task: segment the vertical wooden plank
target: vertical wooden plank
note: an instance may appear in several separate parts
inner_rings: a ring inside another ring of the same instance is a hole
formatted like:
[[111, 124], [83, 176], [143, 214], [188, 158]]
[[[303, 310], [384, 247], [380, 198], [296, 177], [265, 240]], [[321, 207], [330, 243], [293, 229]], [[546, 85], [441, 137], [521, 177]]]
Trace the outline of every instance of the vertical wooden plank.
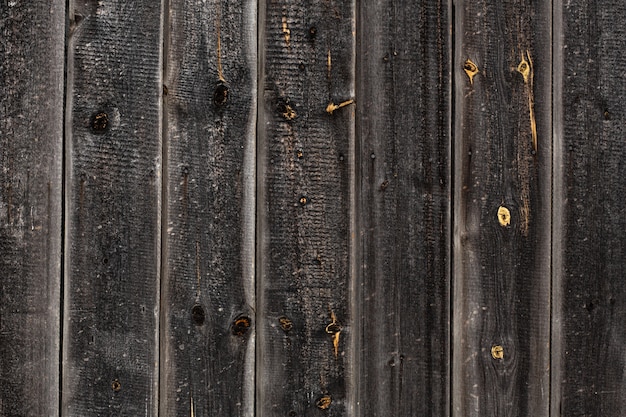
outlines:
[[461, 2], [455, 10], [455, 169], [453, 343], [453, 416], [546, 416], [549, 412], [550, 253], [551, 187], [551, 2], [545, 1], [510, 0], [484, 0], [477, 2]]
[[166, 226], [164, 249], [161, 414], [167, 416], [197, 415], [252, 416], [254, 412], [254, 309], [255, 203], [256, 55], [256, 23], [257, 3], [249, 0], [231, 1], [210, 1], [186, 0], [170, 3], [167, 26], [165, 119], [166, 127]]
[[449, 411], [450, 208], [451, 187], [450, 168], [450, 65], [451, 61], [450, 2], [438, 0], [417, 3], [385, 0], [360, 4], [358, 18], [358, 80], [357, 135], [359, 146], [359, 170], [361, 175], [360, 216], [362, 236], [361, 305], [359, 416], [447, 416]]
[[626, 217], [623, 197], [626, 192], [626, 113], [624, 104], [626, 85], [623, 69], [626, 65], [626, 29], [626, 4], [619, 0], [556, 2], [555, 51], [559, 51], [555, 64], [555, 135], [557, 147], [555, 154], [555, 220], [554, 227], [555, 317], [553, 337], [555, 341], [553, 366], [554, 377], [553, 416], [595, 416], [615, 417], [626, 415], [626, 357], [624, 349], [626, 342], [626, 283], [625, 279]]
[[65, 1], [38, 0], [27, 2], [9, 1], [0, 5], [0, 141], [0, 416], [58, 416], [60, 317], [61, 236], [62, 211], [63, 91], [65, 16]]
[[259, 226], [257, 329], [257, 416], [285, 416], [346, 415], [354, 403], [348, 399], [352, 354], [349, 349], [353, 324], [350, 301], [350, 216], [354, 185], [352, 172], [354, 165], [354, 89], [355, 7], [352, 1], [294, 3], [280, 0], [262, 3], [260, 10], [263, 16], [261, 41], [263, 77], [259, 130], [259, 200], [258, 204]]
[[132, 415], [157, 416], [159, 283], [161, 169], [161, 93], [162, 5], [160, 1], [111, 1], [70, 2], [71, 25], [68, 52], [67, 141], [66, 264], [64, 331], [63, 401], [62, 414], [67, 416]]

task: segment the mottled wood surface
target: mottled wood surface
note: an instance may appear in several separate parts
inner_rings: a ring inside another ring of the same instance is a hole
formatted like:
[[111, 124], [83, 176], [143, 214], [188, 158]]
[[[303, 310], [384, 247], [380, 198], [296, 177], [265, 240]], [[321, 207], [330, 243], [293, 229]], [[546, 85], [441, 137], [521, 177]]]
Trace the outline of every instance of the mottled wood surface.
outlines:
[[57, 416], [59, 395], [60, 304], [62, 197], [64, 28], [65, 1], [40, 0], [27, 2], [1, 2], [0, 7], [0, 417]]
[[624, 196], [626, 192], [626, 79], [624, 69], [626, 65], [626, 29], [626, 4], [622, 1], [600, 1], [556, 2], [555, 11], [557, 36], [555, 46], [555, 130], [558, 147], [555, 151], [554, 278], [555, 309], [553, 336], [553, 415], [572, 417], [592, 416], [615, 417], [626, 415], [626, 225], [626, 212]]
[[0, 416], [286, 416], [621, 417], [626, 412], [626, 314], [624, 173], [626, 5], [622, 1], [504, 0], [407, 2], [403, 0], [294, 2], [237, 0], [75, 1], [11, 1], [0, 4]]
[[254, 411], [254, 305], [255, 207], [256, 51], [256, 1], [197, 1], [170, 2], [166, 26], [165, 122], [166, 174], [164, 253], [162, 296], [161, 416], [252, 416]]
[[454, 159], [454, 204], [453, 347], [452, 400], [454, 416], [547, 416], [549, 412], [550, 341], [551, 161], [552, 156], [551, 121], [551, 3], [547, 1], [505, 0], [485, 0], [477, 2], [465, 2], [455, 9], [455, 54], [453, 72], [455, 82]]
[[261, 48], [263, 52], [258, 139], [259, 163], [258, 201], [257, 364], [257, 416], [339, 416], [351, 414], [355, 403], [349, 397], [352, 366], [355, 354], [351, 347], [352, 333], [355, 324], [350, 299], [351, 270], [350, 261], [351, 206], [354, 196], [354, 70], [354, 3], [350, 1], [297, 3], [279, 1], [265, 3], [261, 9]]
[[356, 276], [359, 297], [353, 301], [359, 310], [358, 365], [359, 416], [446, 416], [449, 412], [450, 228], [451, 164], [450, 119], [451, 115], [450, 76], [451, 45], [450, 40], [450, 2], [377, 1], [359, 8], [357, 63], [357, 107], [358, 171], [360, 175], [359, 218], [359, 243], [362, 253]]
[[102, 2], [91, 1], [72, 4], [68, 50], [67, 86], [66, 201], [66, 231], [63, 360], [63, 416], [95, 416], [114, 415], [157, 416], [160, 239], [161, 213], [161, 52], [162, 4], [158, 1], [114, 1]]

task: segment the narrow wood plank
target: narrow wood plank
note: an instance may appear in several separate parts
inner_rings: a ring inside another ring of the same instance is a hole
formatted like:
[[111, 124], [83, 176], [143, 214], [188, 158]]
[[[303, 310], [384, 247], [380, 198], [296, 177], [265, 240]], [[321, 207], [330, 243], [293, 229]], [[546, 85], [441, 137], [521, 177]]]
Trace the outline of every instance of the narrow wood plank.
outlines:
[[360, 228], [362, 232], [362, 269], [359, 274], [363, 293], [358, 303], [361, 307], [359, 416], [449, 416], [449, 403], [450, 215], [451, 180], [450, 175], [450, 65], [451, 59], [450, 2], [437, 0], [424, 1], [417, 5], [407, 1], [385, 0], [360, 4], [358, 18], [358, 80], [357, 135], [359, 146], [359, 170], [361, 175]]
[[555, 2], [555, 14], [557, 18], [555, 51], [559, 51], [555, 67], [555, 117], [557, 150], [555, 154], [555, 187], [554, 260], [555, 285], [554, 359], [553, 415], [618, 417], [626, 415], [626, 325], [626, 283], [625, 276], [626, 220], [623, 196], [626, 192], [626, 113], [624, 104], [626, 86], [623, 68], [626, 64], [626, 29], [626, 4], [618, 0]]
[[350, 300], [350, 215], [353, 198], [354, 136], [354, 93], [355, 7], [353, 1], [293, 3], [281, 0], [263, 3], [260, 12], [263, 16], [261, 48], [264, 52], [262, 86], [263, 92], [259, 128], [259, 230], [257, 329], [257, 416], [283, 416], [346, 415], [354, 404], [347, 396], [351, 392], [349, 383], [353, 354], [349, 348], [353, 326]]
[[455, 10], [455, 141], [454, 244], [453, 353], [453, 416], [545, 416], [549, 414], [550, 319], [551, 121], [551, 1], [483, 0], [478, 2], [466, 2]]
[[257, 3], [249, 0], [223, 2], [219, 0], [210, 1], [186, 0], [170, 4], [167, 27], [165, 119], [166, 125], [166, 223], [162, 304], [163, 312], [162, 347], [161, 414], [165, 416], [252, 416], [254, 412], [254, 302], [255, 210], [256, 48], [256, 23]]
[[162, 3], [158, 1], [136, 1], [112, 0], [77, 2], [70, 5], [71, 18], [68, 66], [67, 196], [66, 211], [67, 231], [64, 329], [63, 398], [62, 415], [67, 416], [133, 415], [157, 416], [160, 230], [161, 164], [161, 95]]
[[62, 218], [63, 88], [65, 19], [65, 1], [36, 0], [28, 2], [2, 2], [0, 8], [0, 144], [0, 416], [58, 416], [60, 329], [61, 228]]

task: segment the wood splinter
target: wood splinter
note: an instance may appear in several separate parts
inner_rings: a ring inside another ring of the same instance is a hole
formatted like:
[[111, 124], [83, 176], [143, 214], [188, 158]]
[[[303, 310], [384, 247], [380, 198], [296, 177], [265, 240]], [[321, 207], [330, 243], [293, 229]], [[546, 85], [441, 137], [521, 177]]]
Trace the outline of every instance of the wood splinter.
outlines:
[[534, 152], [537, 152], [538, 147], [538, 143], [536, 121], [534, 111], [534, 89], [533, 85], [534, 71], [532, 58], [529, 50], [527, 50], [524, 56], [522, 52], [521, 60], [517, 68], [517, 70], [523, 77], [527, 92], [530, 123], [531, 134], [532, 138], [532, 144]]
[[340, 338], [341, 328], [337, 321], [337, 318], [334, 312], [335, 311], [331, 311], [331, 323], [327, 325], [325, 329], [326, 333], [333, 335], [333, 342], [334, 352], [336, 359], [338, 356], [338, 351]]
[[355, 101], [352, 99], [345, 101], [338, 104], [334, 104], [333, 102], [329, 103], [326, 109], [327, 113], [331, 114], [336, 110], [354, 103], [354, 102]]

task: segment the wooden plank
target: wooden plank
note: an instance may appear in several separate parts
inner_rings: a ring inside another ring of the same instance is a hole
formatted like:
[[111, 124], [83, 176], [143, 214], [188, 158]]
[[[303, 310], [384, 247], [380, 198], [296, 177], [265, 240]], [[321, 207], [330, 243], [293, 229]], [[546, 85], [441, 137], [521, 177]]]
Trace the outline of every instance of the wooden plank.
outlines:
[[618, 0], [556, 2], [555, 73], [555, 134], [557, 147], [555, 153], [554, 291], [555, 295], [553, 415], [618, 417], [626, 415], [626, 356], [623, 351], [626, 341], [626, 282], [624, 278], [626, 238], [626, 222], [623, 196], [626, 191], [626, 142], [626, 113], [623, 101], [626, 96], [626, 86], [623, 68], [626, 64], [626, 32], [623, 25], [626, 20], [626, 4]]
[[454, 240], [453, 353], [453, 416], [545, 416], [549, 414], [550, 322], [551, 118], [551, 1], [483, 0], [478, 2], [466, 2], [455, 10], [455, 143]]
[[0, 8], [0, 152], [0, 416], [57, 416], [59, 400], [60, 305], [62, 193], [63, 110], [64, 37], [65, 33], [65, 1], [36, 0], [28, 2], [2, 2]]
[[112, 0], [79, 2], [70, 5], [70, 36], [68, 48], [67, 144], [66, 259], [63, 359], [63, 416], [132, 415], [157, 416], [161, 168], [161, 95], [162, 3], [158, 1], [136, 1]]
[[353, 325], [350, 298], [350, 257], [351, 207], [354, 196], [354, 95], [355, 7], [353, 1], [296, 3], [281, 1], [264, 2], [260, 8], [263, 91], [259, 117], [259, 191], [258, 195], [259, 237], [257, 311], [257, 416], [282, 416], [345, 415], [353, 406], [349, 381], [354, 354], [350, 349]]
[[451, 50], [449, 1], [424, 1], [418, 5], [405, 1], [383, 0], [359, 5], [358, 49], [357, 136], [359, 143], [359, 171], [361, 176], [360, 227], [362, 234], [362, 269], [358, 275], [363, 292], [357, 304], [361, 306], [359, 416], [448, 416], [449, 409], [450, 211], [451, 184], [450, 171], [450, 74]]
[[170, 416], [197, 415], [252, 416], [254, 412], [254, 301], [255, 210], [256, 48], [256, 2], [245, 0], [228, 2], [187, 0], [171, 3], [167, 28], [165, 119], [166, 123], [166, 223], [162, 304], [163, 308], [161, 400], [161, 414]]

